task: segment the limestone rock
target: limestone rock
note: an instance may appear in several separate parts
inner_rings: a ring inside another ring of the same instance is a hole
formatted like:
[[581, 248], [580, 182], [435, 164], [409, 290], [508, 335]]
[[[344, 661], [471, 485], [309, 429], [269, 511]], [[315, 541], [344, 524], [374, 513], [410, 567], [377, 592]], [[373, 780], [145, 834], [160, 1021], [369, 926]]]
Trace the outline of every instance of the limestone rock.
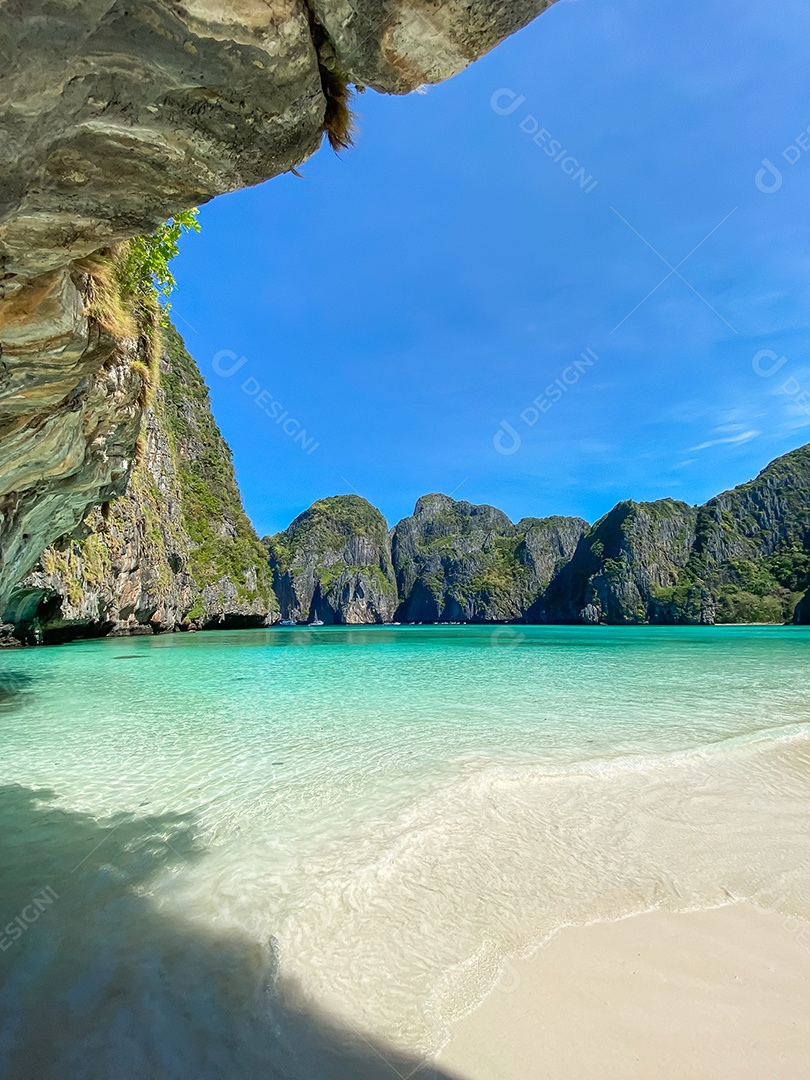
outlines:
[[521, 620], [529, 606], [545, 588], [555, 571], [569, 560], [588, 523], [573, 518], [525, 519], [516, 526], [499, 509], [454, 500], [438, 493], [419, 498], [412, 516], [398, 523], [393, 533], [392, 551], [401, 601], [397, 619], [410, 622], [481, 622]]
[[13, 592], [4, 616], [19, 641], [51, 641], [90, 636], [152, 633], [192, 627], [268, 625], [279, 617], [264, 551], [243, 512], [229, 452], [210, 413], [208, 394], [199, 372], [174, 331], [167, 328], [160, 383], [154, 406], [146, 412], [142, 455], [134, 469], [126, 493], [101, 510], [92, 510], [79, 529], [46, 550], [37, 566]]
[[407, 93], [421, 84], [438, 82], [455, 75], [548, 7], [553, 0], [515, 0], [505, 3], [482, 0], [471, 3], [460, 0], [393, 0], [312, 0], [312, 6], [325, 28], [335, 51], [338, 65], [351, 81], [385, 92]]
[[126, 489], [141, 421], [142, 378], [131, 368], [140, 348], [135, 340], [119, 339], [83, 312], [88, 277], [78, 272], [61, 269], [23, 287], [0, 307], [0, 588], [0, 606], [11, 587], [27, 573], [44, 547], [59, 535], [72, 531], [92, 506], [105, 501]]
[[653, 503], [621, 502], [594, 526], [580, 541], [571, 562], [557, 575], [544, 596], [529, 613], [531, 621], [568, 622], [577, 621], [618, 623], [647, 622], [650, 617], [649, 604], [656, 590], [673, 586], [690, 557], [695, 537], [696, 511], [685, 504], [668, 499]]
[[[776, 459], [751, 481], [695, 507], [668, 499], [647, 503], [621, 502], [582, 538], [570, 563], [562, 569], [528, 616], [532, 621], [634, 623], [789, 622], [810, 582], [810, 445]], [[796, 619], [804, 618], [800, 605]]]
[[0, 6], [0, 493], [0, 606], [50, 542], [71, 529], [91, 507], [124, 490], [139, 429], [138, 380], [128, 375], [126, 361], [134, 347], [111, 339], [86, 314], [77, 259], [133, 236], [151, 233], [163, 220], [223, 193], [263, 181], [302, 164], [321, 144], [327, 108], [324, 87], [332, 76], [398, 93], [450, 76], [547, 7], [549, 0], [419, 2], [380, 0], [126, 0], [6, 0]]
[[809, 590], [796, 606], [794, 614], [794, 622], [798, 625], [810, 625], [810, 592]]
[[324, 623], [362, 624], [391, 622], [397, 606], [397, 588], [391, 560], [387, 525], [381, 514], [365, 500], [354, 494], [320, 500], [293, 521], [287, 530], [266, 540], [274, 576], [274, 585], [284, 618], [300, 623], [318, 619]]
[[412, 0], [215, 0], [80, 0], [56, 5], [49, 0], [7, 0], [2, 9], [0, 127], [0, 251], [3, 273], [31, 278], [122, 239], [149, 232], [173, 214], [223, 193], [264, 181], [305, 161], [320, 145], [326, 109], [322, 73], [329, 68], [351, 81], [393, 93], [407, 93], [423, 83], [449, 78], [550, 5], [550, 0], [513, 0], [509, 3]]
[[203, 202], [220, 193], [259, 182], [297, 165], [319, 145], [324, 109], [317, 58], [310, 35], [308, 12], [298, 0], [195, 0], [182, 6], [169, 0], [92, 0], [55, 6], [47, 0], [12, 0], [3, 8], [4, 88], [0, 108], [2, 192], [0, 199], [0, 243], [5, 272], [31, 277], [124, 238], [149, 232], [175, 212]]

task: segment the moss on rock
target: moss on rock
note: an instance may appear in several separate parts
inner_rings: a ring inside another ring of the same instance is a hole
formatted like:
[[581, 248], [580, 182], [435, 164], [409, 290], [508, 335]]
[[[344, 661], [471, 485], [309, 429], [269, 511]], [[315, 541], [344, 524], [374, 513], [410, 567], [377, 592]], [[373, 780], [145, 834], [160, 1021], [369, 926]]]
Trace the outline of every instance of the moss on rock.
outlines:
[[171, 630], [186, 626], [259, 625], [278, 619], [278, 607], [266, 554], [245, 513], [234, 475], [231, 454], [211, 414], [208, 389], [174, 327], [164, 327], [158, 386], [144, 418], [140, 452], [125, 495], [91, 511], [78, 531], [45, 551], [37, 568], [13, 594], [6, 616], [26, 639], [62, 640], [67, 637]]

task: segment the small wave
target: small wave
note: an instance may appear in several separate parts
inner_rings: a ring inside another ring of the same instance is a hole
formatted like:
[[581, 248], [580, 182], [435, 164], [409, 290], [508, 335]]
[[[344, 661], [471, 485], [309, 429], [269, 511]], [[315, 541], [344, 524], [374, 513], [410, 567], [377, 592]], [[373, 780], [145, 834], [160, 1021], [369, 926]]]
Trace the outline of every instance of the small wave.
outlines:
[[492, 778], [498, 777], [519, 782], [524, 779], [556, 779], [577, 776], [614, 776], [622, 773], [666, 769], [708, 760], [715, 756], [757, 748], [767, 745], [776, 748], [806, 741], [810, 750], [810, 722], [800, 721], [776, 727], [772, 726], [704, 742], [693, 747], [655, 752], [648, 750], [624, 753], [614, 757], [577, 757], [558, 764], [551, 762], [538, 763], [520, 758], [513, 762], [493, 762], [477, 755], [457, 759], [457, 764], [466, 772], [461, 783], [476, 782], [485, 777]]

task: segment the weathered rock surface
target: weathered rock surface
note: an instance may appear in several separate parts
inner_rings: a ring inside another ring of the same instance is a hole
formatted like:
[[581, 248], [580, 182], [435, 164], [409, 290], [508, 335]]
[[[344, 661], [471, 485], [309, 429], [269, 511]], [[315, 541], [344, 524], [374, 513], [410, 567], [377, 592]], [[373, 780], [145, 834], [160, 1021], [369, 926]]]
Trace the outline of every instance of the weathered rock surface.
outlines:
[[571, 562], [557, 576], [540, 602], [528, 614], [536, 621], [634, 623], [790, 622], [801, 595], [810, 583], [810, 447], [800, 448], [774, 461], [753, 480], [695, 507], [667, 499], [651, 503], [621, 502], [582, 539]]
[[522, 603], [522, 615], [530, 607], [536, 597], [544, 592], [550, 583], [574, 555], [580, 541], [590, 526], [584, 519], [573, 517], [552, 516], [547, 518], [524, 518], [514, 527], [521, 540], [516, 553], [521, 564], [527, 568], [526, 588]]
[[[401, 622], [661, 623], [784, 622], [810, 620], [810, 599], [801, 597], [810, 587], [810, 445], [775, 460], [753, 480], [696, 507], [669, 499], [646, 503], [621, 502], [592, 527], [577, 517], [526, 518], [514, 525], [500, 510], [432, 494], [418, 500], [413, 515], [400, 521], [389, 535], [398, 596], [394, 617]], [[333, 621], [321, 603], [312, 603], [320, 582], [315, 566], [328, 564], [325, 581], [352, 581], [354, 553], [345, 539], [357, 529], [350, 514], [342, 520], [339, 542], [276, 538], [275, 566], [288, 567], [291, 550], [299, 552], [294, 571], [275, 578], [285, 614], [301, 622], [313, 615]], [[382, 517], [362, 500], [357, 500], [376, 520], [375, 562], [383, 548]], [[391, 618], [379, 604], [375, 616]], [[296, 520], [314, 528], [307, 514]], [[327, 508], [332, 500], [324, 500], [315, 506]]]
[[525, 519], [515, 526], [505, 514], [490, 506], [469, 504], [437, 493], [420, 498], [411, 517], [403, 519], [393, 531], [392, 552], [401, 602], [396, 618], [404, 622], [467, 622], [514, 621], [522, 618], [527, 608], [547, 585], [556, 570], [570, 558], [580, 537], [588, 526], [587, 522], [570, 518]]
[[325, 106], [307, 10], [298, 0], [194, 0], [184, 5], [167, 0], [94, 0], [56, 5], [46, 0], [14, 0], [3, 7], [3, 97], [0, 103], [0, 125], [4, 133], [0, 166], [6, 179], [0, 204], [0, 234], [5, 272], [30, 277], [122, 239], [149, 232], [175, 212], [206, 201], [216, 194], [259, 182], [299, 164], [319, 146]]
[[547, 592], [528, 614], [530, 621], [571, 622], [575, 621], [620, 623], [649, 621], [650, 601], [656, 590], [672, 586], [689, 559], [694, 544], [696, 511], [685, 504], [668, 499], [653, 503], [621, 502], [581, 539], [572, 559], [556, 577]]
[[0, 306], [0, 607], [11, 587], [28, 572], [46, 543], [72, 530], [94, 504], [101, 503], [126, 489], [141, 421], [142, 378], [131, 366], [140, 355], [138, 341], [117, 338], [84, 312], [89, 280], [86, 274], [61, 268], [22, 288]]
[[548, 6], [549, 0], [511, 0], [507, 3], [416, 0], [196, 0], [97, 0], [6, 0], [0, 7], [0, 553], [0, 605], [48, 544], [74, 526], [90, 508], [125, 488], [140, 424], [137, 381], [127, 375], [133, 345], [112, 340], [86, 312], [78, 259], [132, 236], [146, 234], [167, 218], [224, 192], [261, 182], [301, 164], [320, 144], [334, 87], [347, 80], [397, 94], [451, 76]]
[[511, 0], [505, 3], [481, 0], [471, 3], [466, 0], [396, 0], [386, 3], [381, 0], [312, 0], [311, 5], [325, 28], [338, 60], [338, 65], [350, 82], [390, 93], [407, 93], [422, 84], [439, 82], [459, 72], [552, 4], [553, 0]]
[[2, 8], [0, 138], [0, 247], [4, 273], [30, 278], [122, 239], [149, 232], [173, 214], [228, 191], [255, 184], [301, 164], [320, 145], [327, 105], [322, 83], [324, 68], [338, 72], [349, 82], [399, 94], [454, 75], [549, 6], [550, 0], [512, 0], [506, 3], [421, 0], [213, 0], [83, 0], [63, 5], [47, 0], [7, 0]]
[[274, 586], [284, 618], [300, 623], [318, 619], [327, 624], [365, 624], [390, 622], [397, 607], [397, 589], [391, 559], [387, 525], [381, 514], [365, 500], [354, 494], [320, 500], [293, 521], [287, 530], [266, 540], [273, 572]]
[[794, 622], [797, 624], [806, 625], [810, 624], [810, 592], [809, 590], [797, 605], [794, 614]]
[[242, 509], [228, 449], [210, 413], [208, 392], [199, 373], [175, 331], [166, 329], [160, 388], [145, 420], [143, 450], [125, 494], [102, 509], [93, 509], [77, 532], [47, 549], [33, 572], [14, 591], [3, 616], [19, 641], [57, 641], [75, 637], [169, 631], [182, 627], [265, 625], [279, 618], [264, 551]]

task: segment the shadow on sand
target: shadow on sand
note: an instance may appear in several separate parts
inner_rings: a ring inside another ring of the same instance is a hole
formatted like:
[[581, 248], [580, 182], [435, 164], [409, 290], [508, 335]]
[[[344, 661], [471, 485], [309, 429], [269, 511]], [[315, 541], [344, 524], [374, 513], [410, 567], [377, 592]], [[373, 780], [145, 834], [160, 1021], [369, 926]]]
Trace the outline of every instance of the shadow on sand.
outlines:
[[240, 933], [222, 933], [158, 902], [144, 890], [158, 872], [169, 872], [201, 858], [191, 819], [183, 814], [144, 818], [121, 814], [101, 822], [90, 816], [60, 809], [52, 791], [0, 786], [0, 1048], [0, 1075], [11, 1080], [285, 1080], [459, 1080], [425, 1062], [341, 1027], [307, 1003], [295, 986], [275, 977], [275, 952]]

